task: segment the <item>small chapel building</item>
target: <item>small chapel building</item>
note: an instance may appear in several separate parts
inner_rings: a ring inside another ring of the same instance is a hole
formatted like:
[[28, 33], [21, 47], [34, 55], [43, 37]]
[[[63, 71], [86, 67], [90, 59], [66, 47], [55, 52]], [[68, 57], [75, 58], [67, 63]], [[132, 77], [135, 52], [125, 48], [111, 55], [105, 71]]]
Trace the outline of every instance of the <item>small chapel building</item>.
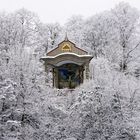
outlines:
[[94, 57], [84, 50], [78, 47], [66, 37], [65, 40], [58, 44], [58, 46], [54, 49], [50, 51], [46, 54], [46, 56], [41, 58], [45, 63], [44, 62], [45, 68], [46, 72], [47, 71], [47, 67], [49, 67], [52, 69], [51, 71], [53, 75], [53, 87], [60, 89], [66, 88], [70, 89], [74, 89], [75, 88], [84, 82], [84, 80], [89, 79], [89, 66], [90, 60]]

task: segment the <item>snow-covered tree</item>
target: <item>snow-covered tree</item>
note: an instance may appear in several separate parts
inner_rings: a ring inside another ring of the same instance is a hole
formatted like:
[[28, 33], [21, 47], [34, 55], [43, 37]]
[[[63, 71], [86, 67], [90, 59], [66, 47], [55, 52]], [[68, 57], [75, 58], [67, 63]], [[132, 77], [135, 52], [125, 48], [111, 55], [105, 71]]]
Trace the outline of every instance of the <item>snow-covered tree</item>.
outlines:
[[114, 37], [112, 35], [114, 34], [114, 30], [112, 30], [113, 19], [112, 19], [109, 11], [102, 13], [94, 16], [86, 21], [84, 25], [83, 36], [84, 41], [83, 43], [83, 47], [87, 48], [90, 53], [94, 55], [95, 59], [96, 58], [99, 56], [105, 56], [105, 50], [107, 46], [111, 47], [112, 43], [116, 41]]
[[[139, 65], [140, 61], [139, 54], [139, 12], [125, 3], [121, 3], [113, 9], [84, 20], [79, 16], [73, 16], [63, 28], [58, 24], [46, 24], [42, 23], [35, 14], [24, 9], [21, 9], [11, 14], [0, 14], [0, 100], [0, 140], [7, 140], [16, 139], [25, 140], [94, 140], [92, 139], [101, 140], [111, 140], [124, 139], [131, 140], [140, 139], [139, 114], [140, 102], [140, 81], [139, 77], [140, 69]], [[59, 90], [57, 89], [51, 88], [49, 81], [51, 80], [49, 73], [44, 73], [43, 64], [40, 60], [40, 57], [53, 48], [64, 38], [65, 30], [67, 33], [69, 39], [75, 42], [78, 47], [82, 47], [90, 53], [94, 55], [94, 59], [90, 62], [90, 79], [73, 91], [66, 89]], [[131, 75], [127, 73], [131, 71]]]
[[119, 37], [118, 48], [120, 48], [121, 52], [120, 59], [120, 70], [122, 71], [126, 71], [128, 67], [128, 64], [134, 61], [136, 62], [139, 57], [140, 46], [140, 42], [139, 37], [140, 36], [139, 31], [139, 12], [134, 8], [129, 5], [129, 4], [123, 2], [119, 4], [111, 11], [114, 17], [115, 24], [114, 28], [118, 29], [116, 31], [116, 35]]
[[74, 16], [72, 17], [71, 17], [65, 25], [65, 29], [68, 36], [68, 39], [73, 41], [74, 42], [75, 42], [78, 47], [82, 47], [83, 36], [82, 31], [83, 31], [84, 21], [82, 17], [80, 16]]

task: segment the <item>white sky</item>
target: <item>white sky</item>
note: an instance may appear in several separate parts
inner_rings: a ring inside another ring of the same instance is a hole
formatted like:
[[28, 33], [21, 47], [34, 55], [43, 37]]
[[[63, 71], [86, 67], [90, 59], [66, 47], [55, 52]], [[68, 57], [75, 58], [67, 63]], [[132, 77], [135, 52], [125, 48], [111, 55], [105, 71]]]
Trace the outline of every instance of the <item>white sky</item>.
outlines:
[[38, 15], [42, 22], [46, 23], [50, 23], [59, 22], [60, 24], [64, 24], [68, 19], [69, 18], [74, 15], [81, 15], [85, 18], [89, 17], [97, 13], [104, 11], [104, 10], [108, 10], [114, 7], [115, 5], [121, 1], [123, 1], [128, 2], [131, 6], [135, 7], [140, 10], [140, 0], [0, 0], [0, 11], [11, 12], [17, 10], [21, 8], [24, 8], [36, 13]]

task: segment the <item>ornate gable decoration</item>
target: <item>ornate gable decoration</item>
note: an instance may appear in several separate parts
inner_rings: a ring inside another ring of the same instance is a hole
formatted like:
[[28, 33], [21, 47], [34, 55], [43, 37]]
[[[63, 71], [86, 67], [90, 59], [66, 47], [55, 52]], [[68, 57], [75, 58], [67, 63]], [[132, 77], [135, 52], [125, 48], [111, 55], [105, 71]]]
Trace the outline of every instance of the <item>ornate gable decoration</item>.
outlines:
[[62, 51], [66, 52], [70, 52], [72, 50], [70, 45], [66, 43], [66, 45], [65, 43], [62, 47]]
[[61, 42], [57, 45], [59, 46], [49, 52], [48, 51], [47, 56], [54, 56], [64, 53], [68, 53], [66, 52], [71, 53], [72, 53], [80, 55], [84, 55], [89, 54], [84, 50], [83, 50], [80, 48], [76, 47], [76, 45], [72, 42], [68, 40], [65, 40]]

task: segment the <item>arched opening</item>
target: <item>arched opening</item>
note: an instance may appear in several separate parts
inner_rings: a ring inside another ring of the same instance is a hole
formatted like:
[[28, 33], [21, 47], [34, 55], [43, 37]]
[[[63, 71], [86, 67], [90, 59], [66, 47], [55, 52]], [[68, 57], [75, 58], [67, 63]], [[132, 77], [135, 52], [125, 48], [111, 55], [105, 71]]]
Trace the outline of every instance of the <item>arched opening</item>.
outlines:
[[83, 66], [80, 66], [76, 64], [72, 63], [65, 63], [67, 64], [62, 64], [62, 65], [58, 67], [58, 87], [59, 89], [66, 88], [72, 89], [76, 87], [82, 83], [83, 83]]

